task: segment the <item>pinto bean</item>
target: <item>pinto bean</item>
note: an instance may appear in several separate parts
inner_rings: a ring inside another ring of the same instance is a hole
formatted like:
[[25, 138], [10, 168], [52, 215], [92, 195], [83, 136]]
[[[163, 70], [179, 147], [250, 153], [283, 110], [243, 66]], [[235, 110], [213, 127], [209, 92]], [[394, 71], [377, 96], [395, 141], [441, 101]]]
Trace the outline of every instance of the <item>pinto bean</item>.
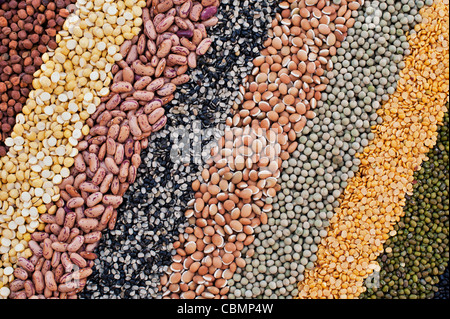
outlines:
[[12, 292], [15, 292], [23, 289], [24, 287], [24, 281], [20, 279], [16, 279], [11, 282], [10, 281], [9, 287]]
[[56, 223], [56, 219], [54, 215], [52, 215], [45, 213], [47, 214], [42, 214], [40, 217], [43, 222], [46, 223], [51, 224]]
[[137, 101], [133, 100], [129, 100], [122, 102], [120, 105], [120, 110], [126, 112], [131, 110], [135, 110], [139, 107], [139, 103]]
[[152, 21], [150, 20], [149, 20], [144, 23], [144, 34], [149, 38], [153, 40], [156, 40], [157, 36], [156, 30], [154, 25]]
[[207, 51], [211, 45], [212, 44], [212, 40], [210, 38], [206, 38], [201, 41], [201, 42], [198, 46], [196, 50], [196, 54], [199, 55], [204, 55]]
[[[71, 196], [74, 197], [79, 197], [82, 195], [80, 195], [75, 187], [71, 185], [67, 185], [66, 188], [67, 193]], [[55, 221], [56, 223], [56, 218]]]
[[122, 144], [117, 144], [116, 151], [114, 154], [114, 162], [118, 165], [120, 165], [122, 162], [124, 158], [125, 154], [124, 145]]
[[[120, 94], [115, 93], [106, 103], [105, 106], [107, 110], [112, 110], [114, 109], [120, 104], [121, 100]], [[130, 67], [131, 72], [133, 72], [133, 71]], [[134, 78], [134, 73], [133, 76]]]
[[185, 55], [177, 54], [169, 54], [167, 58], [167, 61], [175, 65], [186, 65], [187, 63], [187, 58]]
[[64, 226], [71, 228], [74, 226], [76, 219], [76, 213], [73, 211], [71, 211], [67, 213], [66, 214], [64, 222]]
[[131, 40], [125, 40], [120, 47], [120, 49], [119, 53], [123, 56], [127, 56], [128, 53], [131, 48], [132, 44]]
[[159, 96], [166, 96], [170, 95], [175, 92], [176, 88], [176, 85], [170, 82], [165, 84], [156, 92]]
[[210, 27], [215, 26], [218, 22], [219, 21], [217, 16], [215, 16], [207, 20], [202, 22], [202, 24], [206, 27]]
[[203, 10], [203, 6], [200, 4], [202, 3], [195, 3], [190, 11], [189, 15], [189, 19], [192, 21], [199, 21], [201, 13]]
[[148, 121], [147, 116], [144, 114], [140, 114], [137, 119], [139, 127], [140, 128], [142, 132], [151, 132], [152, 127], [151, 126]]
[[201, 41], [202, 41], [203, 37], [203, 36], [202, 32], [198, 29], [194, 29], [193, 34], [191, 41], [191, 42], [197, 46], [198, 46]]
[[66, 204], [66, 206], [70, 209], [76, 208], [77, 207], [81, 207], [84, 203], [84, 199], [81, 197], [73, 197], [75, 198], [71, 198]]
[[128, 124], [123, 124], [120, 128], [119, 133], [117, 137], [117, 142], [122, 143], [129, 137], [130, 132], [130, 128]]
[[96, 205], [101, 202], [103, 195], [101, 192], [96, 192], [89, 195], [85, 202], [86, 206], [90, 208], [95, 206]]
[[111, 91], [115, 93], [123, 93], [130, 92], [133, 88], [131, 84], [131, 83], [124, 81], [119, 81], [114, 83], [113, 83], [110, 88]]
[[57, 291], [57, 285], [54, 274], [52, 271], [47, 271], [45, 274], [44, 279], [46, 288], [47, 288], [51, 291]]
[[102, 167], [100, 167], [97, 171], [92, 178], [92, 183], [94, 183], [96, 185], [100, 185], [106, 175], [106, 170]]
[[167, 121], [167, 117], [166, 116], [162, 116], [152, 127], [152, 131], [155, 132], [161, 129], [165, 125]]
[[157, 50], [156, 55], [159, 58], [163, 58], [167, 56], [171, 50], [172, 46], [172, 41], [170, 38], [162, 41]]
[[20, 279], [25, 281], [28, 277], [28, 275], [27, 271], [22, 268], [15, 268], [13, 273], [16, 278]]
[[158, 108], [156, 108], [153, 112], [148, 115], [148, 122], [153, 125], [154, 124], [163, 116], [165, 112], [164, 108], [160, 107]]
[[83, 258], [80, 254], [73, 252], [69, 255], [70, 260], [76, 265], [81, 268], [83, 268], [87, 266], [87, 262], [85, 258]]
[[[35, 232], [31, 234], [31, 239], [37, 242], [41, 242], [45, 239], [49, 237], [49, 234], [45, 232]], [[59, 212], [59, 209], [58, 210]]]
[[89, 133], [91, 136], [104, 135], [108, 132], [108, 127], [99, 125], [97, 125], [91, 128]]
[[137, 167], [136, 167], [133, 165], [132, 164], [129, 168], [128, 177], [128, 183], [133, 184], [135, 180], [137, 175]]
[[117, 212], [118, 211], [114, 210], [112, 215], [108, 223], [108, 228], [109, 230], [113, 230], [116, 222], [117, 220]]
[[121, 183], [125, 182], [127, 177], [128, 177], [128, 172], [130, 164], [130, 162], [129, 160], [125, 160], [120, 166], [119, 171], [119, 180]]
[[87, 177], [88, 176], [84, 173], [80, 173], [82, 174], [78, 174], [75, 178], [74, 184], [72, 185], [76, 188], [79, 188], [79, 185], [85, 181], [86, 181]]
[[[136, 61], [136, 62], [132, 64], [132, 68], [136, 75], [143, 76], [152, 76], [155, 74], [155, 70], [153, 66], [149, 65], [145, 65], [140, 61]], [[156, 46], [155, 48], [155, 55], [156, 53]]]
[[45, 285], [44, 281], [44, 277], [41, 271], [37, 270], [33, 272], [32, 277], [32, 281], [36, 290], [37, 293], [41, 293], [44, 291]]
[[84, 241], [84, 236], [79, 235], [74, 238], [73, 239], [67, 247], [67, 251], [72, 252], [74, 252], [78, 250], [83, 245]]
[[[125, 59], [125, 62], [129, 65], [138, 58], [137, 45], [135, 44], [133, 44], [130, 49]], [[112, 92], [112, 87], [111, 90]]]
[[61, 254], [61, 263], [63, 266], [66, 273], [70, 273], [71, 272], [73, 268], [73, 264], [70, 259], [68, 253], [65, 252]]
[[102, 225], [107, 225], [113, 213], [114, 209], [114, 207], [110, 205], [108, 205], [105, 209], [105, 210], [101, 218], [100, 223]]
[[30, 248], [34, 255], [38, 256], [38, 257], [42, 256], [43, 252], [43, 250], [41, 246], [35, 241], [34, 240], [30, 240], [28, 243], [29, 248]]
[[138, 80], [134, 83], [134, 89], [137, 90], [143, 90], [146, 86], [152, 82], [152, 78], [149, 76], [144, 76]]
[[145, 102], [153, 100], [154, 94], [155, 93], [142, 90], [138, 90], [140, 91], [135, 91], [133, 94], [133, 98], [140, 101], [145, 101]]
[[106, 158], [105, 159], [105, 164], [107, 168], [112, 174], [117, 175], [119, 172], [119, 168], [112, 157], [108, 157]]
[[[83, 218], [78, 221], [78, 225], [82, 228], [83, 231], [88, 232], [89, 232], [97, 227], [98, 223], [98, 220], [93, 218]], [[104, 195], [103, 199], [105, 197]]]
[[84, 172], [86, 169], [86, 165], [82, 155], [80, 153], [76, 155], [74, 159], [74, 165], [76, 170], [80, 172]]
[[[123, 146], [124, 151], [123, 154], [125, 158], [131, 158], [131, 157], [134, 153], [134, 143], [133, 139], [130, 138], [129, 140], [128, 138]], [[116, 163], [118, 163], [117, 160]]]
[[137, 119], [136, 117], [131, 117], [130, 122], [129, 120], [130, 127], [130, 131], [133, 136], [138, 136], [142, 135], [142, 133], [141, 129], [140, 129], [138, 124]]
[[54, 241], [56, 242], [52, 242], [51, 247], [54, 251], [63, 252], [65, 252], [67, 249], [68, 243], [58, 242], [60, 241]]
[[105, 177], [101, 184], [99, 188], [99, 191], [103, 193], [103, 194], [107, 192], [109, 190], [112, 180], [114, 176], [112, 173], [108, 173]]
[[172, 83], [176, 85], [180, 85], [189, 82], [190, 78], [189, 75], [185, 74], [182, 74], [171, 80], [171, 84]]
[[99, 186], [94, 184], [91, 182], [84, 182], [80, 184], [80, 190], [91, 193], [94, 193], [99, 191]]
[[63, 242], [67, 241], [69, 239], [70, 233], [70, 228], [66, 226], [63, 226], [61, 230], [58, 235], [58, 241]]

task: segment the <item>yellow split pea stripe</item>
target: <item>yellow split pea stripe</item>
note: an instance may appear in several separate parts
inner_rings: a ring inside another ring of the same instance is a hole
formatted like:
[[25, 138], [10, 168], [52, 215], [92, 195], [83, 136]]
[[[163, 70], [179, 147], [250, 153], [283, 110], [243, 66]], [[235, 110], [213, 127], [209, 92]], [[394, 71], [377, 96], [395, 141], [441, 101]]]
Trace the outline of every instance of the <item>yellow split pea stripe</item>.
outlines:
[[432, 6], [422, 8], [420, 12], [423, 18], [422, 23], [415, 26], [415, 32], [408, 37], [412, 53], [405, 59], [405, 67], [400, 73], [397, 90], [383, 106], [377, 111], [384, 121], [374, 128], [375, 138], [357, 157], [361, 159], [360, 171], [349, 182], [340, 200], [340, 207], [335, 209], [335, 215], [330, 221], [327, 237], [322, 240], [318, 250], [316, 268], [305, 273], [305, 279], [299, 283], [299, 293], [297, 298], [343, 298], [348, 299], [357, 298], [365, 289], [364, 282], [369, 275], [380, 269], [376, 259], [383, 250], [383, 244], [389, 236], [395, 235], [394, 226], [404, 214], [405, 196], [412, 193], [413, 172], [419, 169], [422, 162], [427, 159], [426, 154], [436, 143], [438, 125], [442, 125], [443, 118], [449, 93], [449, 11], [448, 0], [436, 0]]
[[38, 216], [44, 213], [54, 214], [56, 210], [55, 202], [59, 199], [59, 185], [63, 179], [70, 175], [70, 169], [78, 152], [76, 148], [79, 140], [90, 132], [85, 122], [96, 110], [101, 98], [109, 94], [109, 87], [113, 78], [111, 68], [115, 63], [123, 58], [119, 52], [121, 44], [139, 34], [142, 23], [142, 8], [146, 6], [146, 0], [77, 0], [75, 12], [67, 18], [61, 30], [55, 37], [58, 47], [43, 54], [41, 68], [34, 73], [33, 88], [21, 112], [16, 117], [16, 123], [10, 137], [4, 141], [9, 148], [8, 154], [0, 159], [0, 298], [6, 298], [9, 292], [6, 285], [14, 279], [14, 266], [19, 256], [27, 258], [32, 256], [27, 244], [30, 239], [30, 234], [36, 230], [43, 230], [44, 225]]

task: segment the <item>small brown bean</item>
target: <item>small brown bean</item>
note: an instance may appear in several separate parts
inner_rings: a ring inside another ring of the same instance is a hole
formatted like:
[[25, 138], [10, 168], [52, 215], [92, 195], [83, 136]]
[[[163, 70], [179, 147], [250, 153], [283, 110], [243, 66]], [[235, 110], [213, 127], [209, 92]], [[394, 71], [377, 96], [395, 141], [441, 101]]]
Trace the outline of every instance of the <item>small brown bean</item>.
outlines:
[[83, 268], [87, 266], [87, 262], [80, 254], [73, 252], [69, 255], [70, 260], [76, 265], [81, 268]]
[[90, 194], [85, 201], [86, 206], [91, 208], [92, 207], [93, 207], [99, 203], [101, 202], [103, 195], [101, 192], [96, 192], [91, 194]]
[[125, 148], [123, 144], [118, 144], [116, 148], [116, 151], [114, 155], [114, 162], [118, 165], [120, 165], [122, 162], [124, 158], [125, 154]]
[[93, 218], [95, 218], [99, 216], [104, 212], [105, 208], [103, 205], [100, 204], [86, 209], [85, 209], [84, 213], [86, 217]]
[[[82, 228], [83, 231], [88, 232], [96, 228], [98, 224], [98, 220], [97, 219], [89, 218], [82, 218], [78, 221], [78, 225]], [[106, 195], [102, 198], [104, 199]]]
[[79, 235], [75, 237], [67, 247], [67, 251], [72, 252], [74, 252], [78, 250], [83, 245], [84, 241], [84, 236]]
[[44, 291], [45, 285], [44, 281], [44, 277], [41, 271], [37, 270], [32, 274], [32, 281], [34, 285], [35, 289], [37, 293], [41, 293]]
[[155, 93], [142, 90], [138, 90], [140, 91], [135, 91], [133, 94], [133, 98], [140, 101], [146, 101], [144, 102], [150, 101], [154, 98], [154, 94]]
[[212, 44], [212, 40], [210, 38], [206, 38], [201, 41], [201, 42], [198, 46], [196, 50], [196, 54], [199, 55], [204, 55], [207, 51], [211, 45]]
[[144, 27], [144, 32], [146, 36], [153, 40], [156, 40], [157, 36], [156, 30], [154, 25], [152, 21], [150, 20], [149, 20], [145, 22]]

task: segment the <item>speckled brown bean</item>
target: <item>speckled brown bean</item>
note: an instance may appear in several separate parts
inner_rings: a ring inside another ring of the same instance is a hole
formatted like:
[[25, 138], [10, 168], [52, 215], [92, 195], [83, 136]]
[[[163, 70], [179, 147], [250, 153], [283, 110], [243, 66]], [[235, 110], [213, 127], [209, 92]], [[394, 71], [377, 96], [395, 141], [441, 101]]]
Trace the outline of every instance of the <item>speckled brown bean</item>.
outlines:
[[51, 271], [47, 271], [44, 276], [45, 286], [51, 291], [57, 291], [57, 285], [55, 280], [54, 273]]
[[49, 47], [53, 51], [57, 46], [55, 37], [69, 13], [67, 6], [76, 2], [75, 0], [62, 0], [48, 2], [40, 0], [14, 0], [12, 1], [0, 1], [0, 28], [1, 32], [0, 37], [0, 155], [5, 157], [7, 149], [3, 142], [9, 135], [15, 124], [15, 116], [22, 111], [22, 106], [25, 102], [32, 87], [33, 74], [43, 63], [41, 56]]
[[78, 253], [72, 252], [74, 253], [70, 253], [69, 257], [72, 262], [80, 268], [83, 268], [87, 266], [87, 262], [85, 258], [84, 258], [80, 255]]
[[84, 241], [84, 236], [78, 235], [70, 242], [67, 247], [67, 251], [71, 252], [75, 252], [83, 245]]
[[93, 218], [81, 218], [78, 222], [78, 226], [85, 232], [89, 232], [97, 227], [98, 223], [98, 220]]

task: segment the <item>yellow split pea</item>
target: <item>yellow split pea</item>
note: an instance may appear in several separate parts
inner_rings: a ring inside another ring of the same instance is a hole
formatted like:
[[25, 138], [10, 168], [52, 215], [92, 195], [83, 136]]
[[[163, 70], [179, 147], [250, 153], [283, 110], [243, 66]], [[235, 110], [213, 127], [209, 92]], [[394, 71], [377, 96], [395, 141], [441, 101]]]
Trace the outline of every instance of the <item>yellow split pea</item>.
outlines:
[[305, 279], [299, 283], [299, 293], [297, 298], [356, 298], [365, 290], [364, 281], [373, 271], [381, 269], [375, 260], [383, 250], [383, 244], [393, 233], [393, 226], [404, 214], [402, 208], [405, 204], [405, 195], [412, 192], [413, 172], [419, 168], [429, 149], [435, 145], [438, 125], [442, 125], [444, 113], [447, 109], [449, 86], [449, 11], [448, 0], [435, 0], [433, 6], [421, 8], [422, 23], [415, 25], [415, 32], [409, 36], [411, 55], [405, 58], [405, 67], [401, 72], [396, 91], [377, 113], [383, 118], [383, 123], [374, 128], [375, 139], [365, 148], [363, 154], [356, 154], [361, 160], [360, 171], [349, 182], [340, 201], [340, 205], [335, 211], [335, 215], [330, 221], [327, 237], [322, 240], [317, 253], [317, 263], [316, 268], [305, 273]]

